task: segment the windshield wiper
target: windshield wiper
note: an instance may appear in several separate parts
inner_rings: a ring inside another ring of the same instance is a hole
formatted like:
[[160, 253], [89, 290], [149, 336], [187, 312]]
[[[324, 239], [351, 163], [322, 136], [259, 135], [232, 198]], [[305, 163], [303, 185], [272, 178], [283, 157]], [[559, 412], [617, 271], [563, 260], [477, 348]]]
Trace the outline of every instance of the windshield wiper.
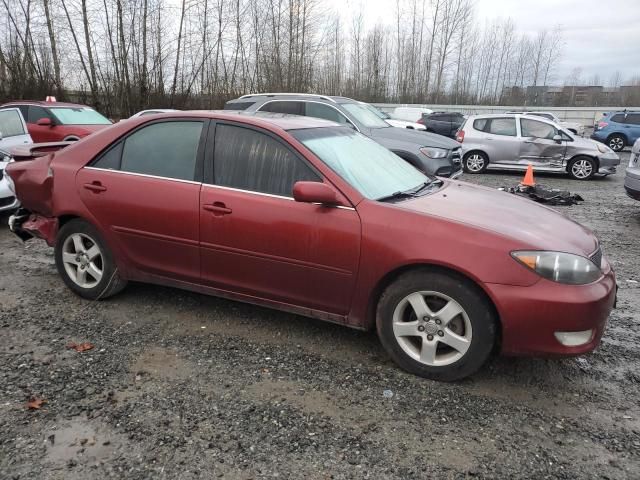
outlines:
[[386, 196], [381, 197], [376, 199], [378, 201], [385, 201], [404, 198], [411, 198], [419, 196], [420, 193], [424, 191], [428, 188], [433, 186], [442, 185], [443, 181], [436, 179], [430, 181], [422, 183], [413, 188], [406, 190], [402, 191], [398, 191]]
[[409, 191], [398, 191], [388, 195], [375, 199], [382, 202], [396, 199], [405, 198], [415, 197], [415, 195]]
[[438, 179], [433, 179], [428, 182], [424, 182], [413, 189], [409, 192], [416, 196], [420, 193], [431, 187], [439, 186], [443, 184], [443, 181]]

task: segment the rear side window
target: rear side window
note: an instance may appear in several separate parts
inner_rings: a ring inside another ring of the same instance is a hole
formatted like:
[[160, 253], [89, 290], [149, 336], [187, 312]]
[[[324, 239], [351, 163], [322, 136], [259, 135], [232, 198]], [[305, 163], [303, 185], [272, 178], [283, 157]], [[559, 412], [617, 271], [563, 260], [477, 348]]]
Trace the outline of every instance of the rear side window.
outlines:
[[335, 109], [326, 105], [320, 103], [310, 102], [305, 102], [305, 112], [306, 116], [328, 120], [343, 124], [348, 123], [346, 117], [339, 112]]
[[625, 118], [624, 114], [616, 114], [611, 117], [611, 121], [619, 123], [625, 123]]
[[629, 113], [631, 114], [627, 114], [626, 123], [629, 124], [640, 125], [640, 113]]
[[517, 136], [515, 118], [485, 118], [475, 120], [473, 125], [474, 129], [495, 135], [512, 136]]
[[218, 124], [216, 128], [214, 154], [214, 183], [217, 185], [281, 196], [292, 197], [293, 185], [298, 181], [321, 181], [320, 177], [305, 163], [279, 142], [266, 134], [250, 129], [228, 125]]
[[181, 121], [179, 122], [165, 122], [153, 124], [136, 131], [114, 146], [99, 158], [93, 165], [95, 167], [176, 179], [193, 181], [196, 177], [195, 172], [198, 151], [203, 123], [198, 121]]
[[254, 104], [256, 102], [227, 102], [224, 106], [224, 110], [230, 110], [241, 111], [245, 110]]
[[522, 137], [530, 137], [548, 139], [552, 139], [557, 134], [557, 130], [551, 125], [538, 121], [521, 118]]
[[267, 103], [261, 107], [260, 107], [259, 111], [278, 113], [287, 114], [300, 115], [304, 115], [304, 103], [296, 101], [273, 101]]
[[0, 133], [3, 138], [26, 134], [23, 124], [21, 116], [18, 110], [0, 110]]

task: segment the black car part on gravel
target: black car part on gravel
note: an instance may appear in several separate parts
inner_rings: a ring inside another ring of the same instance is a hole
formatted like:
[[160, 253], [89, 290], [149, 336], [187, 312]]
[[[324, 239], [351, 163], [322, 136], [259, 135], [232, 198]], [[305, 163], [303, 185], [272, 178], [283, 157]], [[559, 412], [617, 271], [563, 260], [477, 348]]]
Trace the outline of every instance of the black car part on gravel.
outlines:
[[562, 206], [569, 205], [576, 205], [585, 200], [580, 195], [576, 194], [572, 194], [566, 190], [555, 189], [542, 185], [537, 184], [533, 186], [529, 186], [519, 185], [515, 187], [502, 187], [498, 189], [504, 191], [528, 198], [539, 203], [542, 203], [550, 205], [558, 205]]

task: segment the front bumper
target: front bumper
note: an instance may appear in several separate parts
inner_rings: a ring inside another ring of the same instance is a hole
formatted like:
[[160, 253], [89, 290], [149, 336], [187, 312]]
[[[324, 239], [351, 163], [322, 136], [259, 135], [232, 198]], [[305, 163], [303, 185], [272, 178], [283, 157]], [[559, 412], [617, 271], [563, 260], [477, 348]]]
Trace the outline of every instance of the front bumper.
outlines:
[[628, 196], [636, 200], [640, 200], [640, 168], [633, 169], [626, 169], [626, 175], [624, 181], [624, 187], [626, 192]]
[[[496, 302], [502, 325], [502, 353], [506, 355], [567, 356], [580, 355], [592, 351], [599, 345], [608, 318], [616, 300], [616, 284], [614, 272], [607, 266], [608, 272], [598, 281], [588, 285], [580, 286], [564, 285], [543, 279], [529, 287], [525, 287], [493, 284], [487, 285], [491, 295]], [[576, 346], [565, 346], [557, 337], [556, 332], [583, 332], [590, 329], [594, 333], [587, 342]]]
[[598, 173], [607, 175], [610, 174], [616, 174], [617, 166], [620, 165], [620, 158], [616, 153], [611, 152], [603, 154], [598, 157], [599, 168]]

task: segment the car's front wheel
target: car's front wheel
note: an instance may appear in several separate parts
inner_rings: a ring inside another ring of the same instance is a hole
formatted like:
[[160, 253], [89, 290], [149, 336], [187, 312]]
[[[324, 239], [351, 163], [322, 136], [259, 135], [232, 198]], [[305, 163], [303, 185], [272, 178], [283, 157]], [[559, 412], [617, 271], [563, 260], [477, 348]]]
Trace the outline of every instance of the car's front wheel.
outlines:
[[573, 179], [580, 180], [588, 180], [592, 178], [597, 172], [597, 166], [596, 162], [593, 158], [587, 157], [576, 157], [570, 161], [567, 170], [569, 174]]
[[66, 285], [77, 294], [85, 298], [95, 300], [109, 297], [117, 293], [126, 286], [126, 282], [119, 274], [111, 252], [95, 227], [81, 219], [75, 219], [66, 223], [60, 230], [56, 239], [55, 252], [55, 260], [57, 269]]
[[495, 341], [497, 320], [492, 306], [479, 289], [461, 276], [425, 269], [420, 269], [402, 275], [385, 290], [378, 304], [377, 313], [377, 329], [381, 342], [393, 360], [402, 368], [414, 374], [435, 380], [452, 381], [471, 375], [483, 365], [491, 354]]
[[623, 150], [626, 145], [625, 137], [619, 134], [615, 134], [610, 136], [607, 140], [607, 145], [615, 152], [619, 152]]
[[475, 151], [467, 153], [464, 157], [463, 164], [464, 172], [475, 174], [484, 172], [487, 169], [489, 162], [487, 155], [482, 152]]

